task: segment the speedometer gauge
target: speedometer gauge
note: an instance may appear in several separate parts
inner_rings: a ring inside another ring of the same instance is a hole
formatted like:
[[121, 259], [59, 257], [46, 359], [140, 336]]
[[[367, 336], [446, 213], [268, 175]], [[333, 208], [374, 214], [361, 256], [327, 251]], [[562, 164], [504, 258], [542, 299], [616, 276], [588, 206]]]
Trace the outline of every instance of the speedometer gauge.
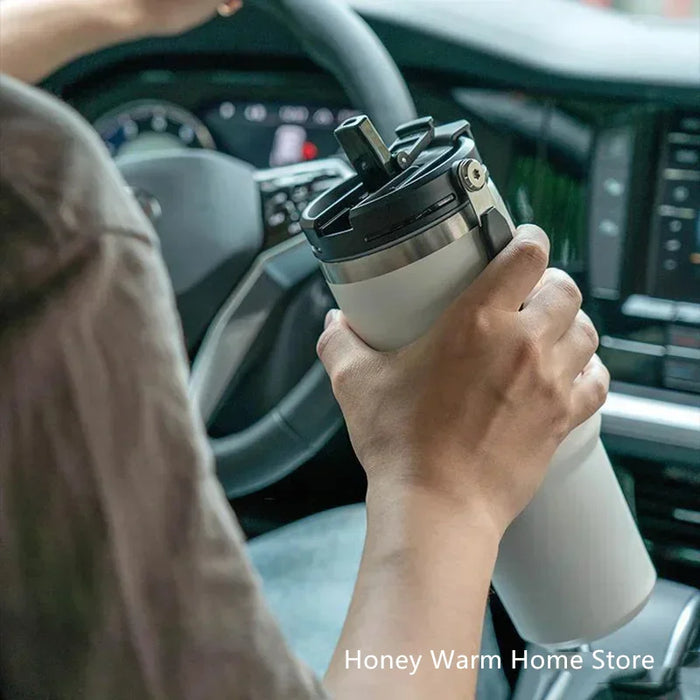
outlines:
[[94, 125], [113, 156], [130, 154], [137, 152], [191, 148], [215, 149], [215, 144], [211, 134], [201, 121], [187, 111], [173, 104], [160, 101], [143, 100], [125, 104], [99, 118]]

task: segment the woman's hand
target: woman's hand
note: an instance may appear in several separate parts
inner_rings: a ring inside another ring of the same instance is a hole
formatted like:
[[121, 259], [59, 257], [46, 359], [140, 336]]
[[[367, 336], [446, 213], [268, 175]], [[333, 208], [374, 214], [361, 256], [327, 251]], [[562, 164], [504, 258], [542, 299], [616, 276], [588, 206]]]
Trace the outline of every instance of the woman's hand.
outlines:
[[[121, 4], [117, 1], [121, 5], [137, 35], [166, 35], [180, 33], [211, 19], [220, 7], [222, 15], [232, 15], [242, 7], [242, 0], [122, 0]], [[108, 7], [115, 8], [115, 1], [111, 0]]]
[[343, 411], [357, 455], [367, 471], [370, 492], [395, 493], [417, 490], [486, 517], [501, 533], [530, 501], [541, 482], [554, 451], [571, 429], [593, 415], [605, 401], [609, 380], [606, 370], [594, 354], [599, 339], [588, 317], [580, 309], [582, 295], [571, 278], [560, 270], [548, 269], [549, 241], [540, 229], [527, 225], [422, 339], [394, 353], [378, 353], [369, 348], [352, 332], [341, 312], [331, 312], [317, 350], [331, 378], [334, 391]]
[[180, 33], [213, 17], [219, 7], [222, 14], [233, 15], [243, 4], [238, 0], [138, 0], [5, 0], [0, 2], [0, 49], [3, 72], [27, 82], [37, 82], [64, 64], [78, 57], [108, 46], [152, 35], [164, 35]]

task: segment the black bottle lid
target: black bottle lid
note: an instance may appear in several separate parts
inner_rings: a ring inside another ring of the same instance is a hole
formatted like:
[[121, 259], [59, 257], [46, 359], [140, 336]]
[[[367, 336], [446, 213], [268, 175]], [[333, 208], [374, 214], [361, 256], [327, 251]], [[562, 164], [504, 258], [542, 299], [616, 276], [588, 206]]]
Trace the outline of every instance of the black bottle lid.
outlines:
[[301, 224], [318, 258], [324, 262], [334, 262], [364, 256], [416, 235], [463, 209], [476, 225], [477, 219], [469, 203], [469, 198], [456, 173], [456, 165], [466, 159], [480, 160], [468, 121], [462, 120], [435, 128], [433, 118], [427, 117], [403, 125], [396, 129], [397, 138], [389, 147], [384, 143], [367, 116], [358, 116], [345, 121], [336, 131], [336, 136], [357, 174], [324, 193], [310, 204], [302, 215]]

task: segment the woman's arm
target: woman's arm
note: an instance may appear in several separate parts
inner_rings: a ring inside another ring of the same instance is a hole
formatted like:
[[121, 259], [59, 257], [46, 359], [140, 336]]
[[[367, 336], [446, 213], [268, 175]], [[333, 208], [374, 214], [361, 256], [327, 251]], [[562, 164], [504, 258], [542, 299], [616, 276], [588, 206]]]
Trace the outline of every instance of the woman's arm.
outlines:
[[[217, 6], [223, 4], [212, 0], [32, 0], [3, 0], [0, 4], [0, 70], [21, 80], [32, 83], [39, 81], [64, 64], [78, 57], [107, 46], [149, 35], [178, 33], [198, 24], [213, 15]], [[225, 3], [232, 13], [241, 6], [240, 0]]]
[[[361, 567], [345, 626], [324, 682], [337, 700], [363, 697], [367, 700], [392, 697], [420, 700], [427, 698], [474, 698], [478, 667], [467, 671], [456, 668], [456, 655], [479, 655], [481, 646], [482, 628], [491, 577], [496, 559], [500, 535], [488, 521], [476, 517], [469, 509], [429, 492], [373, 492], [371, 485], [367, 500], [368, 527]], [[405, 670], [366, 670], [356, 658], [368, 655], [408, 656]], [[451, 670], [435, 666], [441, 650], [455, 655]]]
[[[558, 444], [572, 428], [587, 419], [603, 404], [609, 379], [606, 370], [593, 354], [598, 340], [588, 317], [580, 310], [581, 296], [573, 281], [563, 272], [547, 269], [548, 240], [537, 227], [522, 227], [518, 235], [422, 339], [397, 353], [375, 353], [353, 334], [341, 314], [332, 315], [319, 342], [319, 353], [329, 372], [356, 451], [368, 475], [367, 534], [361, 567], [348, 617], [325, 681], [336, 698], [473, 698], [479, 664], [471, 664], [471, 655], [478, 655], [489, 585], [502, 533], [533, 497]], [[419, 662], [416, 671], [358, 669], [357, 655], [410, 655]], [[442, 650], [469, 657], [468, 669], [435, 669], [434, 658]]]

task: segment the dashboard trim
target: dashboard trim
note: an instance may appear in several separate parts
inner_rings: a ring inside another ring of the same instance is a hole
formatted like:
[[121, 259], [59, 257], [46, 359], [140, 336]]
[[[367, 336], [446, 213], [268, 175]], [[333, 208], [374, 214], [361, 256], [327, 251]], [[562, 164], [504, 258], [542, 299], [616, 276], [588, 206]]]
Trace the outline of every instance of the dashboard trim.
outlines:
[[651, 442], [671, 448], [675, 448], [690, 451], [700, 463], [700, 406], [685, 405], [617, 392], [611, 392], [602, 410], [602, 432], [604, 437], [612, 436], [647, 443]]

